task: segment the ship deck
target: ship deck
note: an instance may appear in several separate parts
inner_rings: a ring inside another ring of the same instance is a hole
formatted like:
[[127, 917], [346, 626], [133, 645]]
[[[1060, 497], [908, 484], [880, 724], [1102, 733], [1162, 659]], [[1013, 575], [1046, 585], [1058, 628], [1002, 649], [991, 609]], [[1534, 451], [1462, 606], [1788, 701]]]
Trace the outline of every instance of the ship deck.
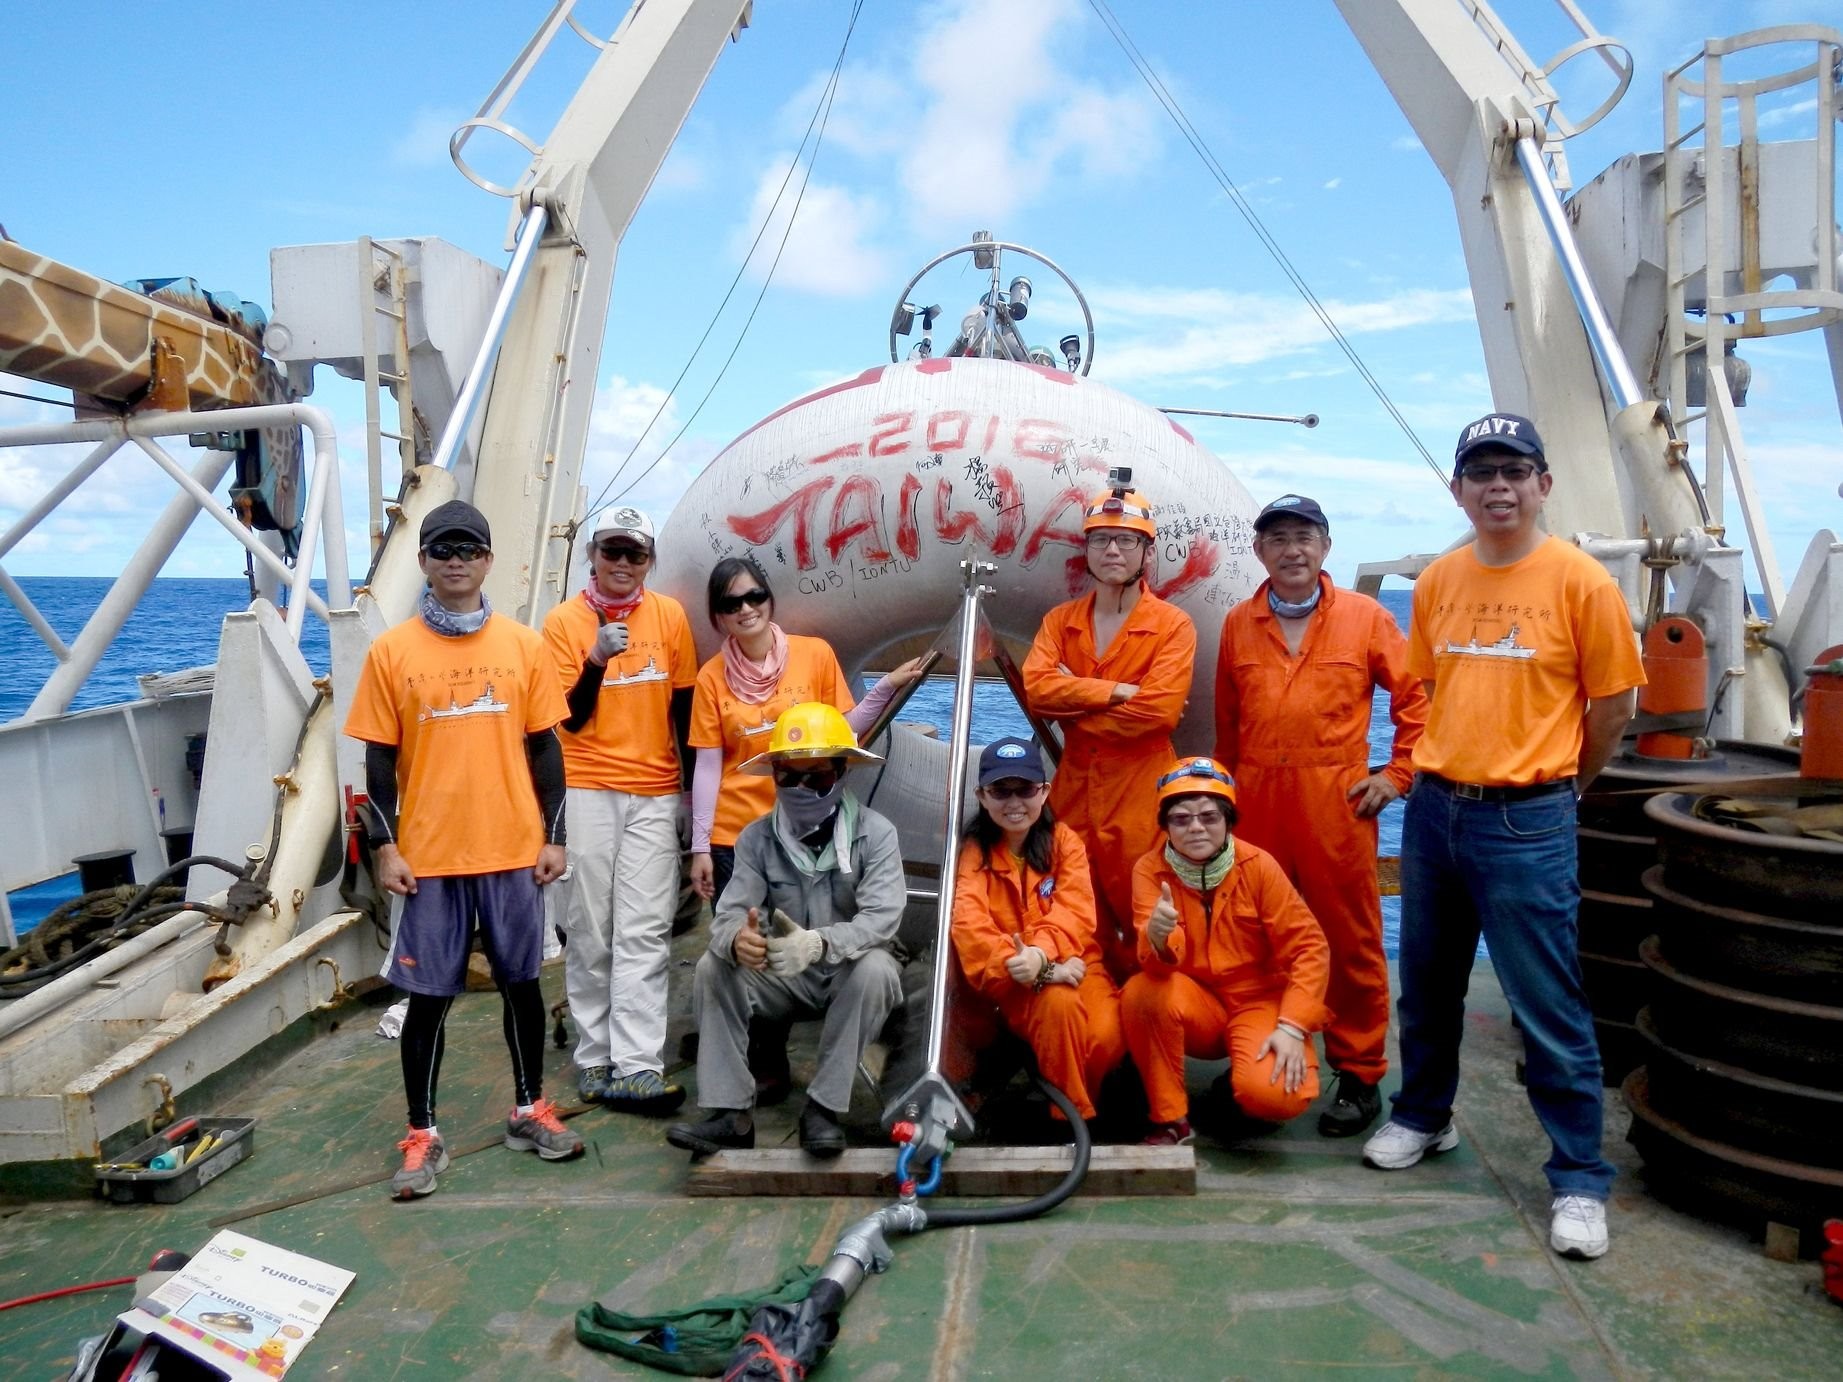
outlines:
[[[894, 1243], [894, 1268], [869, 1280], [848, 1307], [826, 1374], [861, 1378], [1580, 1377], [1834, 1377], [1843, 1351], [1843, 1311], [1823, 1297], [1817, 1264], [1770, 1261], [1744, 1234], [1653, 1200], [1625, 1137], [1626, 1113], [1610, 1090], [1607, 1146], [1621, 1173], [1610, 1207], [1612, 1254], [1597, 1263], [1564, 1263], [1546, 1251], [1545, 1146], [1513, 1074], [1516, 1040], [1500, 990], [1482, 960], [1474, 976], [1456, 1152], [1388, 1177], [1363, 1167], [1357, 1142], [1321, 1139], [1307, 1119], [1233, 1150], [1201, 1142], [1195, 1197], [1076, 1198], [1036, 1222], [933, 1231]], [[181, 1111], [258, 1117], [258, 1153], [177, 1206], [116, 1206], [78, 1198], [13, 1198], [0, 1205], [0, 1299], [138, 1272], [157, 1248], [197, 1249], [219, 1224], [356, 1271], [356, 1280], [290, 1373], [291, 1378], [590, 1378], [652, 1374], [575, 1342], [572, 1317], [592, 1298], [629, 1310], [667, 1309], [771, 1282], [790, 1263], [823, 1261], [840, 1231], [878, 1201], [689, 1197], [684, 1156], [664, 1144], [664, 1122], [590, 1109], [573, 1121], [590, 1148], [578, 1161], [550, 1165], [498, 1145], [508, 1095], [497, 997], [487, 992], [456, 1002], [444, 1066], [441, 1123], [455, 1160], [433, 1197], [400, 1205], [384, 1193], [403, 1114], [396, 1044], [374, 1035], [378, 1007], [354, 1004], [324, 1020], [313, 1038], [244, 1062]], [[104, 1332], [131, 1295], [124, 1286], [0, 1313], [0, 1353], [14, 1377], [62, 1377], [82, 1336]], [[689, 1023], [683, 1000], [697, 936], [677, 943], [672, 1042]], [[760, 1146], [791, 1140], [794, 1103], [762, 1113]], [[553, 1091], [574, 1091], [566, 1051], [549, 1050]], [[875, 1130], [870, 1098], [852, 1111], [866, 1140]], [[811, 1035], [795, 1038], [795, 1072], [811, 1054]], [[561, 970], [551, 966], [545, 988], [560, 998]]]

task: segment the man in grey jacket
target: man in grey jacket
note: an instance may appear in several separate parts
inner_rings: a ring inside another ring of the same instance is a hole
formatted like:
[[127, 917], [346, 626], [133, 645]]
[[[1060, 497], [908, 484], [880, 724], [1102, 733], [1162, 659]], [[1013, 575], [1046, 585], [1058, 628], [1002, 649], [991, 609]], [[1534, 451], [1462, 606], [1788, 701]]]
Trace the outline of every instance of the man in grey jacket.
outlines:
[[848, 1109], [856, 1065], [901, 999], [900, 967], [889, 949], [904, 910], [906, 891], [897, 834], [888, 820], [858, 803], [844, 788], [843, 777], [852, 764], [881, 760], [860, 749], [843, 716], [830, 705], [814, 702], [793, 706], [778, 719], [767, 751], [743, 769], [775, 777], [777, 802], [772, 812], [746, 826], [736, 841], [733, 875], [717, 904], [708, 950], [695, 971], [696, 1010], [699, 1014], [698, 1087], [706, 1118], [669, 1127], [666, 1139], [696, 1156], [754, 1146], [753, 1108], [756, 1084], [746, 1059], [750, 1018], [822, 1021], [817, 1066], [799, 1122], [801, 1147], [812, 1157], [836, 1157], [847, 1145], [838, 1117]]

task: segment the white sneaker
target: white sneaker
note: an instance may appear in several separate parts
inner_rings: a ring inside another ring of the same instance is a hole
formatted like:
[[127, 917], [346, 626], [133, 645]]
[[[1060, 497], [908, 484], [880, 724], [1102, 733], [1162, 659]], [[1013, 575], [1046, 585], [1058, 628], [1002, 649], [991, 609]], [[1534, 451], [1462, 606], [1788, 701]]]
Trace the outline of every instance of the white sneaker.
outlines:
[[1439, 1132], [1425, 1133], [1390, 1120], [1368, 1139], [1363, 1148], [1363, 1161], [1376, 1169], [1391, 1170], [1405, 1169], [1419, 1163], [1426, 1154], [1450, 1151], [1459, 1144], [1455, 1127], [1450, 1123]]
[[1580, 1260], [1598, 1259], [1608, 1251], [1609, 1240], [1604, 1202], [1579, 1194], [1565, 1194], [1554, 1197], [1551, 1207], [1550, 1247], [1559, 1255]]

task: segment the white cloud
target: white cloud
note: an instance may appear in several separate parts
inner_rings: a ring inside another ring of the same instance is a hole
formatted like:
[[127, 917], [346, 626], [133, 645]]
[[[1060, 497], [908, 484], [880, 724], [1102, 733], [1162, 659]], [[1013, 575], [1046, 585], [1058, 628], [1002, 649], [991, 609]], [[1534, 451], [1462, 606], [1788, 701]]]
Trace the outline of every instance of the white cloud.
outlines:
[[1392, 151], [1408, 153], [1419, 152], [1423, 147], [1418, 135], [1409, 134], [1393, 138], [1388, 145]]
[[[443, 166], [448, 160], [449, 140], [455, 130], [471, 113], [456, 108], [418, 107], [408, 127], [392, 144], [390, 150], [391, 163], [401, 167], [431, 168]], [[469, 149], [477, 158], [487, 145], [501, 143], [501, 137], [488, 130], [477, 130]]]
[[[582, 475], [588, 498], [606, 503], [617, 497], [649, 513], [660, 528], [689, 484], [719, 448], [718, 441], [689, 431], [661, 460], [662, 450], [678, 432], [683, 420], [677, 395], [667, 402], [664, 388], [646, 381], [632, 382], [617, 374], [599, 391], [592, 409]], [[636, 450], [635, 445], [657, 412], [658, 419]]]
[[[883, 223], [882, 207], [874, 197], [856, 195], [836, 185], [811, 182], [800, 197], [797, 215], [774, 273], [777, 285], [825, 295], [854, 296], [885, 283], [889, 276], [883, 252], [869, 244]], [[786, 162], [784, 157], [760, 177], [746, 226], [739, 226], [731, 236], [731, 251], [738, 259], [747, 252], [763, 217], [768, 215], [785, 174]], [[773, 260], [794, 210], [798, 174], [774, 211], [751, 262], [752, 273], [765, 274]]]
[[[1098, 356], [1096, 370], [1108, 383], [1141, 385], [1146, 381], [1204, 383], [1219, 382], [1223, 371], [1332, 346], [1324, 327], [1301, 300], [1271, 294], [1232, 293], [1217, 289], [1149, 288], [1107, 284], [1088, 294], [1098, 313], [1112, 324], [1110, 343]], [[1370, 301], [1325, 300], [1324, 307], [1345, 334], [1354, 337], [1426, 325], [1469, 321], [1473, 315], [1470, 290], [1413, 289]]]
[[1340, 186], [1342, 181], [1341, 177], [1330, 179], [1322, 184], [1323, 190], [1335, 190]]

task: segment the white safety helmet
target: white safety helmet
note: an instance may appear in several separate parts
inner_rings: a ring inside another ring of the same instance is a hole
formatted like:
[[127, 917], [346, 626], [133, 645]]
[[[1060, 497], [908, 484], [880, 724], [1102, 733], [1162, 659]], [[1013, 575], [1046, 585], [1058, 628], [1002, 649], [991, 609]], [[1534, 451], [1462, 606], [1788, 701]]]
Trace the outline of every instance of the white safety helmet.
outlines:
[[650, 552], [656, 547], [654, 527], [649, 517], [639, 509], [626, 505], [609, 505], [593, 516], [588, 526], [591, 542], [598, 543], [608, 538], [625, 537], [641, 540]]

